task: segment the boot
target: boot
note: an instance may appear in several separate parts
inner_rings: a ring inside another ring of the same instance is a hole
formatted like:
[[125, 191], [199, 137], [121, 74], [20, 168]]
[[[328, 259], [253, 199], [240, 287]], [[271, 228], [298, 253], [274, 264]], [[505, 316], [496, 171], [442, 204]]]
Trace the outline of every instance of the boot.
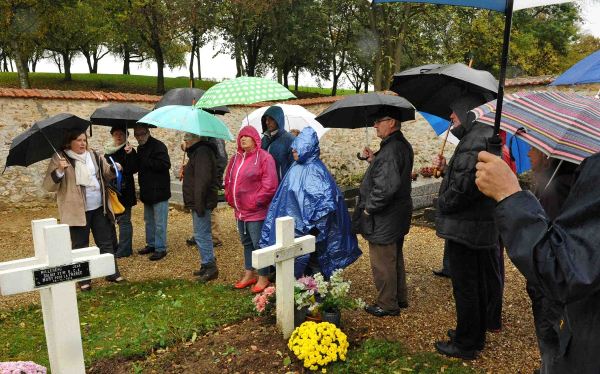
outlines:
[[218, 271], [217, 264], [216, 260], [212, 262], [205, 265], [205, 270], [204, 274], [197, 279], [198, 282], [200, 282], [204, 283], [218, 278]]
[[202, 265], [201, 263], [201, 266], [199, 270], [195, 270], [193, 271], [193, 275], [198, 277], [199, 276], [203, 276], [206, 271], [206, 265]]

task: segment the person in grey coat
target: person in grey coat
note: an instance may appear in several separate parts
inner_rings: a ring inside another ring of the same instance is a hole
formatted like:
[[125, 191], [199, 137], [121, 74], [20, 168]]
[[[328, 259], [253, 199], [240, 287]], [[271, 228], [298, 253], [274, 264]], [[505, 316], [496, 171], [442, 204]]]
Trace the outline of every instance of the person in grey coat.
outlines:
[[409, 231], [412, 214], [411, 179], [414, 157], [413, 149], [400, 130], [401, 126], [400, 122], [401, 116], [398, 111], [385, 107], [373, 116], [377, 136], [382, 139], [379, 152], [374, 153], [368, 148], [362, 153], [370, 164], [361, 182], [359, 201], [352, 218], [353, 233], [360, 233], [368, 241], [372, 272], [378, 293], [376, 304], [366, 307], [365, 312], [378, 317], [399, 315], [401, 308], [408, 307], [406, 277], [402, 250], [405, 236]]

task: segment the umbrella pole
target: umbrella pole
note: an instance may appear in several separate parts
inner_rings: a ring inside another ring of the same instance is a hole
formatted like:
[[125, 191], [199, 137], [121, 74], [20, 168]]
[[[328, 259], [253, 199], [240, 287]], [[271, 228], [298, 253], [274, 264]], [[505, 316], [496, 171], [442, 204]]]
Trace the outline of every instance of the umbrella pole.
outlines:
[[[443, 155], [444, 149], [451, 129], [453, 125], [453, 121], [451, 120], [445, 136], [444, 141], [441, 148], [439, 155]], [[437, 168], [435, 168], [433, 173], [435, 178], [439, 178], [441, 176], [441, 172], [439, 172]]]
[[557, 173], [559, 169], [563, 162], [563, 160], [561, 160], [557, 166], [555, 170], [550, 179], [544, 188], [544, 190], [548, 187]]
[[[51, 146], [55, 153], [59, 158], [59, 159], [63, 159], [62, 158], [53, 145], [42, 130], [40, 128], [39, 132], [40, 131], [44, 137], [48, 142]], [[68, 162], [68, 159], [67, 160]]]
[[[186, 156], [186, 152], [184, 149], [183, 161], [182, 165], [185, 165]], [[183, 177], [183, 169], [180, 173], [179, 177], [179, 181], [181, 181]]]
[[513, 14], [514, 0], [506, 0], [504, 39], [499, 83], [496, 112], [494, 126], [493, 136], [488, 139], [488, 151], [500, 157], [502, 154], [502, 141], [499, 135], [500, 126], [504, 94], [504, 89], [508, 59]]

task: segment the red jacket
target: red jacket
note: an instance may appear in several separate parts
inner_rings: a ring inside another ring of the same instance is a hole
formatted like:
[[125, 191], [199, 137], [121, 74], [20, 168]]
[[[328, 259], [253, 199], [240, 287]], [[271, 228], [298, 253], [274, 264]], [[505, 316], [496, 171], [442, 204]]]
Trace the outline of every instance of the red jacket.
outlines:
[[510, 154], [510, 150], [506, 145], [506, 133], [504, 130], [500, 130], [499, 135], [501, 137], [502, 141], [502, 158], [508, 165], [511, 169], [515, 175], [517, 175], [517, 171], [516, 164], [515, 162], [511, 160]]
[[[236, 219], [243, 221], [259, 221], [265, 219], [269, 206], [278, 186], [278, 178], [273, 157], [260, 147], [261, 141], [259, 134], [252, 126], [246, 126], [241, 129], [237, 139], [238, 151], [231, 159], [225, 175], [225, 196], [229, 205], [234, 208]], [[251, 152], [244, 152], [240, 145], [241, 136], [251, 136], [257, 145]]]

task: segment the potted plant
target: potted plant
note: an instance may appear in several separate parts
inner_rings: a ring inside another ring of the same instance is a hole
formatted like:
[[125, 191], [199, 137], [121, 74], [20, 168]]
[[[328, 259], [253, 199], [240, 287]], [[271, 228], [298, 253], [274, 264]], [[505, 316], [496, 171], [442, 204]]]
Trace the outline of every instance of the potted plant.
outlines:
[[[308, 315], [315, 316], [318, 303], [315, 296], [318, 295], [319, 288], [323, 288], [322, 284], [324, 280], [320, 274], [315, 277], [303, 277], [297, 280], [294, 287], [294, 297], [295, 303], [294, 318], [296, 327], [300, 325], [306, 319]], [[322, 287], [319, 287], [320, 283]]]
[[264, 289], [264, 291], [256, 295], [253, 299], [254, 304], [257, 311], [260, 315], [266, 315], [270, 321], [274, 323], [275, 305], [275, 286], [271, 286]]
[[341, 311], [344, 309], [353, 309], [361, 306], [365, 303], [360, 299], [356, 300], [349, 299], [348, 294], [350, 289], [351, 281], [344, 281], [342, 275], [342, 270], [338, 268], [332, 275], [328, 287], [326, 296], [318, 306], [319, 312], [321, 313], [323, 322], [329, 322], [339, 327], [341, 320]]

